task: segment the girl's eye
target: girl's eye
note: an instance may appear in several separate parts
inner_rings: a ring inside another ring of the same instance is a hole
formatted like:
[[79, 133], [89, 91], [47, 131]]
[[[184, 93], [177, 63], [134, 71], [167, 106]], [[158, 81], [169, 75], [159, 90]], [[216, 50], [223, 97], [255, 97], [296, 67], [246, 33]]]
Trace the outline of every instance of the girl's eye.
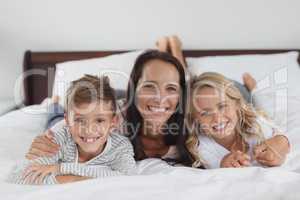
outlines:
[[209, 116], [211, 114], [207, 111], [204, 111], [200, 113], [200, 116], [203, 117]]
[[219, 106], [219, 110], [224, 110], [227, 106], [227, 104], [220, 104]]

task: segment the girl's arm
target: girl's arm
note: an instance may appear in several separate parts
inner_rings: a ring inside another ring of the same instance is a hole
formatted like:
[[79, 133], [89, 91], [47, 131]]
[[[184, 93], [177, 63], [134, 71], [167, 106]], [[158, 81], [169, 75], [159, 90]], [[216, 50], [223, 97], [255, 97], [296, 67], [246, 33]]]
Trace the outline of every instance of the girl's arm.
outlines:
[[263, 143], [256, 146], [254, 148], [253, 152], [255, 157], [257, 161], [263, 165], [268, 166], [279, 166], [284, 163], [285, 160], [287, 155], [290, 151], [290, 143], [288, 137], [281, 131], [275, 125], [272, 121], [267, 120], [264, 118], [259, 118], [259, 122], [261, 126], [262, 130], [263, 133], [266, 139]]
[[254, 148], [254, 157], [256, 158], [257, 162], [261, 163], [263, 165], [272, 167], [273, 166], [279, 166], [283, 164], [286, 158], [286, 157], [290, 150], [290, 147], [288, 139], [283, 135], [276, 135], [269, 139], [268, 139], [263, 143], [259, 145]]

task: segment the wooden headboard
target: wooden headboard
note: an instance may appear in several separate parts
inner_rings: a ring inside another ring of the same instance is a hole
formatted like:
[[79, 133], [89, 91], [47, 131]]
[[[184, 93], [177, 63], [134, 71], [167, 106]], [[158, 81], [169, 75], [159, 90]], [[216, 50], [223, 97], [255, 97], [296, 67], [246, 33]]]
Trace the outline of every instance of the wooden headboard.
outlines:
[[[76, 52], [38, 52], [26, 51], [24, 56], [23, 69], [25, 73], [24, 83], [25, 99], [24, 105], [29, 105], [38, 104], [42, 102], [44, 98], [52, 96], [52, 89], [54, 80], [55, 66], [58, 63], [67, 61], [84, 59], [100, 57], [126, 52], [127, 51], [98, 51]], [[284, 50], [185, 50], [183, 54], [187, 57], [219, 56], [222, 55], [232, 55], [255, 54], [264, 54], [281, 53], [289, 51], [300, 51], [299, 49], [286, 49]], [[297, 61], [300, 63], [300, 56]]]

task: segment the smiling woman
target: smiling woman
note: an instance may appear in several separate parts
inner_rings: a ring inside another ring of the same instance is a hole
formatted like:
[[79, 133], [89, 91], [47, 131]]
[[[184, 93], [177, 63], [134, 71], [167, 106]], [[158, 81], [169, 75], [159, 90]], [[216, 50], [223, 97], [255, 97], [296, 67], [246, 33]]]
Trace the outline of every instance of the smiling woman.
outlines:
[[[174, 57], [168, 53], [156, 51], [149, 51], [138, 57], [131, 73], [131, 81], [128, 86], [127, 97], [128, 108], [126, 112], [125, 118], [127, 125], [127, 131], [131, 137], [134, 148], [136, 160], [140, 160], [153, 157], [160, 158], [177, 163], [188, 165], [192, 164], [192, 158], [185, 146], [185, 142], [187, 137], [185, 133], [184, 122], [186, 107], [186, 100], [187, 92], [184, 68], [180, 62]], [[134, 103], [130, 102], [132, 98], [130, 97], [134, 97]]]

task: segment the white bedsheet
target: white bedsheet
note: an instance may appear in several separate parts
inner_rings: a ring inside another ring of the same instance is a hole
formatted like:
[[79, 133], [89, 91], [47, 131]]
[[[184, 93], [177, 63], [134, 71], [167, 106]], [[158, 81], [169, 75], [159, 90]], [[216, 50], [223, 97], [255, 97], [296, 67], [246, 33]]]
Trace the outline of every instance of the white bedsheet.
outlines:
[[39, 199], [43, 200], [70, 199], [74, 200], [89, 199], [118, 199], [127, 200], [141, 199], [145, 200], [150, 199], [220, 199], [224, 200], [243, 199], [273, 199], [289, 199], [293, 200], [300, 199], [300, 126], [298, 121], [300, 118], [300, 101], [297, 99], [289, 99], [288, 126], [288, 135], [291, 139], [293, 149], [287, 161], [282, 167], [274, 168], [259, 168], [255, 167], [239, 169], [227, 169], [203, 170], [181, 167], [170, 167], [163, 162], [157, 159], [148, 159], [139, 163], [139, 170], [143, 175], [128, 177], [117, 177], [84, 181], [70, 184], [50, 186], [28, 186], [9, 184], [5, 182], [5, 178], [16, 161], [22, 158], [27, 150], [31, 141], [35, 136], [43, 131], [46, 117], [44, 111], [38, 111], [44, 106], [31, 106], [30, 109], [35, 110], [35, 114], [27, 113], [22, 110], [13, 111], [0, 118], [0, 172], [0, 199], [21, 199], [32, 200]]

